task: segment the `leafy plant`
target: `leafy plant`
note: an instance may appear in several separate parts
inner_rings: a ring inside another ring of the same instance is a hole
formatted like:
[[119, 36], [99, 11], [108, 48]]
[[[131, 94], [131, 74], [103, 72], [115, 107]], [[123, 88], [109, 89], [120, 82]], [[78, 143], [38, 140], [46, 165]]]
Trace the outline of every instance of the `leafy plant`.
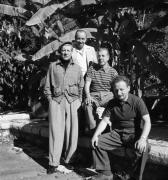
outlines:
[[[151, 94], [164, 94], [167, 92], [168, 78], [164, 75], [167, 74], [167, 67], [168, 63], [167, 58], [168, 33], [167, 26], [167, 7], [158, 1], [152, 2], [150, 0], [144, 1], [140, 4], [136, 1], [129, 1], [125, 2], [121, 1], [88, 1], [60, 0], [56, 1], [48, 0], [43, 1], [39, 0], [23, 1], [19, 0], [11, 1], [4, 0], [0, 6], [3, 10], [0, 16], [0, 62], [1, 66], [0, 79], [0, 87], [1, 97], [4, 109], [23, 108], [28, 108], [29, 100], [41, 100], [42, 96], [41, 90], [42, 86], [49, 62], [52, 60], [52, 52], [58, 49], [58, 46], [65, 41], [73, 40], [76, 28], [85, 28], [94, 29], [94, 38], [89, 38], [87, 43], [92, 44], [96, 48], [100, 45], [109, 47], [111, 57], [110, 64], [114, 66], [120, 74], [124, 74], [130, 77], [132, 85], [132, 92], [136, 94], [145, 96]], [[23, 11], [18, 14], [18, 9]], [[154, 85], [159, 83], [159, 86]]]

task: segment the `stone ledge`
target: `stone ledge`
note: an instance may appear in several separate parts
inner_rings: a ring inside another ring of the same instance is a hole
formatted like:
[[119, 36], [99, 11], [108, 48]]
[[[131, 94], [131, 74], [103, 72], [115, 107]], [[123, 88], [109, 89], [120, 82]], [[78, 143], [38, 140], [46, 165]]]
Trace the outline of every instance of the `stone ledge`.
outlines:
[[19, 119], [20, 120], [24, 119], [22, 120], [29, 119], [30, 119], [30, 114], [28, 113], [23, 113], [17, 112], [19, 113], [11, 113], [13, 112], [5, 114], [0, 114], [0, 124], [2, 121], [6, 121], [17, 120]]
[[[164, 141], [159, 141], [151, 139], [149, 139], [149, 144], [151, 145], [151, 149], [149, 154], [149, 158], [148, 161], [152, 163], [159, 164], [164, 166], [168, 166], [168, 142]], [[113, 154], [120, 156], [124, 156], [123, 157], [126, 155], [131, 156], [132, 153], [130, 149], [125, 150], [124, 148], [119, 148], [115, 150], [114, 149]], [[78, 144], [81, 147], [85, 147], [89, 148], [90, 144], [89, 146], [89, 139], [88, 139], [84, 137], [80, 138], [80, 140]], [[124, 153], [126, 152], [127, 154]]]
[[29, 123], [30, 121], [30, 114], [28, 113], [21, 113], [17, 112], [19, 113], [12, 113], [4, 114], [0, 114], [0, 127], [1, 131], [2, 129], [6, 130], [4, 129], [8, 129], [12, 126], [19, 126], [23, 127], [24, 125]]
[[[48, 129], [48, 121], [43, 120], [39, 119], [36, 119], [32, 120], [20, 120], [10, 121], [8, 128], [9, 126], [10, 128], [10, 132], [18, 137], [22, 137], [26, 136], [33, 135], [32, 137], [34, 137], [32, 140], [32, 141], [36, 139], [33, 139], [37, 137], [37, 140], [39, 137], [47, 139], [49, 134]], [[151, 146], [151, 150], [149, 154], [149, 162], [150, 162], [161, 165], [168, 166], [168, 142], [166, 141], [159, 140], [155, 140], [153, 136], [152, 138], [154, 139], [149, 139], [149, 142]], [[78, 146], [81, 147], [89, 148], [90, 146], [90, 141], [88, 138], [84, 137], [79, 137], [79, 139]], [[125, 150], [121, 149], [119, 151], [118, 149], [116, 154], [120, 156], [124, 156], [125, 154]]]
[[149, 160], [156, 163], [156, 164], [160, 164], [168, 166], [168, 142], [166, 141], [161, 141], [160, 139], [160, 141], [152, 139], [149, 139], [149, 142], [151, 146], [150, 157], [149, 155]]

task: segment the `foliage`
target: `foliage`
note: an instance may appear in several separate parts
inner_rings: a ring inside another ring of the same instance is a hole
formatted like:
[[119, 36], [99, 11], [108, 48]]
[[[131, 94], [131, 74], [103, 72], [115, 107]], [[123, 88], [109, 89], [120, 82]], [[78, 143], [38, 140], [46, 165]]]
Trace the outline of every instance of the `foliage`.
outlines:
[[167, 66], [168, 68], [168, 34], [164, 35], [161, 39], [161, 36], [158, 41], [153, 42], [149, 42], [147, 46], [148, 49], [154, 57], [156, 57], [163, 61], [166, 67]]
[[1, 94], [3, 95], [2, 99], [3, 103], [3, 110], [16, 108], [20, 108], [24, 109], [27, 108], [28, 97], [29, 93], [28, 89], [28, 82], [34, 68], [34, 65], [30, 64], [23, 63], [15, 60], [5, 53], [3, 52], [0, 57], [0, 80]]
[[[110, 64], [114, 66], [118, 70], [120, 74], [124, 74], [130, 77], [132, 85], [132, 91], [139, 95], [155, 94], [159, 95], [167, 92], [168, 78], [164, 76], [168, 71], [168, 60], [167, 56], [168, 51], [167, 8], [166, 4], [159, 3], [159, 1], [151, 1], [153, 0], [144, 1], [140, 4], [136, 1], [127, 1], [127, 3], [119, 0], [113, 1], [85, 1], [63, 0], [53, 1], [47, 0], [43, 1], [39, 0], [24, 1], [18, 0], [13, 1], [9, 0], [5, 0], [0, 3], [10, 6], [24, 8], [25, 12], [16, 16], [6, 13], [0, 14], [0, 61], [1, 65], [0, 80], [0, 95], [3, 109], [23, 108], [27, 108], [29, 100], [38, 99], [42, 98], [41, 90], [49, 62], [53, 60], [52, 47], [58, 48], [60, 42], [67, 40], [68, 34], [71, 34], [71, 39], [74, 38], [71, 32], [78, 28], [96, 28], [96, 39], [88, 39], [88, 44], [93, 44], [97, 49], [97, 45], [107, 46], [110, 50], [111, 58]], [[50, 47], [51, 51], [46, 50], [52, 43], [55, 46]], [[51, 7], [55, 7], [51, 12]], [[46, 11], [43, 9], [49, 9]]]

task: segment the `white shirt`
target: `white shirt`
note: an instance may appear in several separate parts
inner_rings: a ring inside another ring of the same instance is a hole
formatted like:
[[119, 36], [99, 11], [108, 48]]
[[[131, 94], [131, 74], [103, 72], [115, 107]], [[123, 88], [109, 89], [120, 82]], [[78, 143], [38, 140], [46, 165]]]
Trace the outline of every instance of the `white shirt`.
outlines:
[[81, 69], [83, 76], [86, 74], [87, 70], [87, 63], [86, 58], [85, 45], [82, 50], [79, 50], [75, 48], [74, 50], [76, 51], [76, 62], [81, 68]]

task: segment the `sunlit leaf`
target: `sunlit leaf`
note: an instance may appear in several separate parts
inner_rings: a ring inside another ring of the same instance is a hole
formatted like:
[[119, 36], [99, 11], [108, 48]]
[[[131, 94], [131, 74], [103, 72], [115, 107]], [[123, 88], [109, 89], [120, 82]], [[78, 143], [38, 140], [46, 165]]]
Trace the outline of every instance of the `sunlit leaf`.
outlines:
[[34, 34], [39, 37], [40, 35], [38, 30], [35, 26], [31, 26], [31, 28]]
[[20, 61], [26, 61], [27, 60], [24, 56], [23, 58], [23, 54], [19, 54], [15, 56], [14, 59]]
[[82, 5], [86, 5], [97, 4], [97, 1], [95, 0], [80, 0], [81, 4]]
[[0, 4], [0, 13], [3, 14], [9, 15], [12, 16], [19, 16], [27, 11], [26, 9], [20, 7], [16, 7], [8, 5]]
[[69, 0], [65, 2], [60, 4], [54, 4], [49, 6], [43, 7], [45, 8], [40, 8], [30, 19], [30, 20], [25, 23], [27, 24], [25, 25], [30, 26], [38, 24], [43, 23], [46, 18], [47, 20], [47, 17], [51, 16], [57, 9], [61, 9], [68, 5], [69, 4], [75, 0]]
[[16, 6], [24, 8], [24, 7], [26, 4], [26, 0], [15, 0], [15, 3], [14, 3]]
[[30, 0], [35, 3], [39, 3], [43, 5], [49, 4], [48, 3], [52, 0]]

